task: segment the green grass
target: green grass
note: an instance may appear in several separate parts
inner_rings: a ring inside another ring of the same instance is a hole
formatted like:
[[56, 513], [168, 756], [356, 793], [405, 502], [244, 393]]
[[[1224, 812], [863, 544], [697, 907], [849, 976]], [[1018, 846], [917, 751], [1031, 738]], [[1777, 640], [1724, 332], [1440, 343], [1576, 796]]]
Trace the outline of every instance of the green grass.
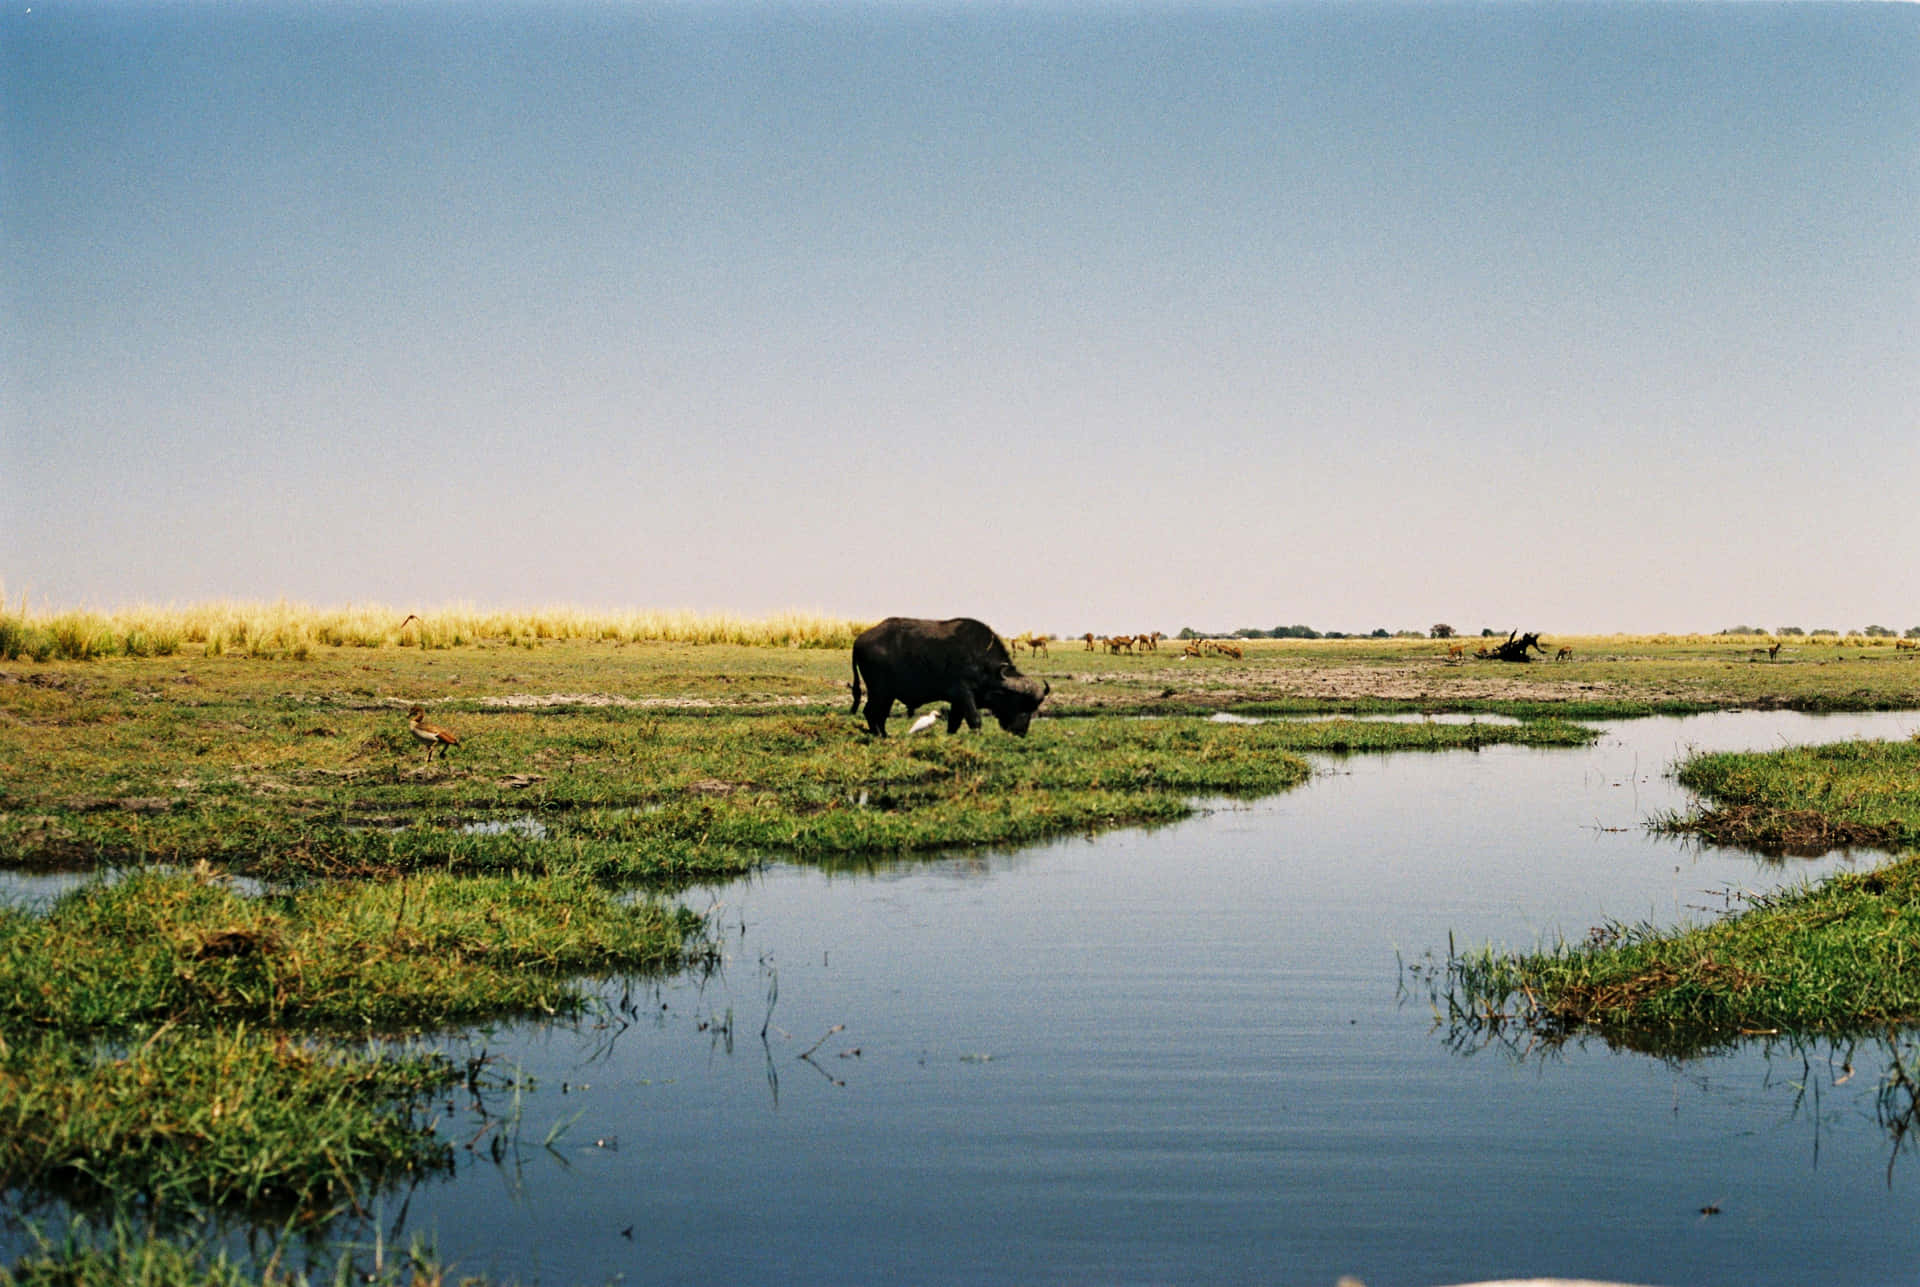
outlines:
[[144, 1212], [165, 1224], [207, 1205], [262, 1211], [272, 1218], [317, 1221], [407, 1177], [451, 1169], [451, 1151], [423, 1116], [424, 1099], [453, 1080], [455, 1071], [445, 1058], [345, 1051], [301, 1042], [242, 1024], [207, 1032], [165, 1026], [118, 1047], [63, 1039], [55, 1034], [13, 1034], [0, 1057], [0, 1187], [35, 1196], [50, 1195]]
[[1920, 859], [1906, 858], [1887, 867], [1759, 899], [1739, 914], [1702, 926], [1670, 931], [1607, 926], [1588, 943], [1517, 956], [1486, 952], [1456, 959], [1451, 966], [1453, 1018], [1469, 1023], [1512, 1022], [1555, 1037], [1590, 1029], [1618, 1046], [1673, 1054], [1695, 1054], [1756, 1035], [1862, 1036], [1920, 1024]]
[[331, 882], [285, 894], [248, 897], [201, 873], [149, 873], [84, 885], [40, 912], [0, 906], [0, 1033], [56, 1031], [77, 1038], [166, 1023], [413, 1029], [510, 1014], [575, 1012], [582, 1001], [575, 977], [675, 969], [710, 951], [698, 916], [648, 900], [623, 901], [596, 885], [566, 878], [418, 876], [381, 882]]
[[330, 1271], [284, 1268], [277, 1253], [254, 1265], [204, 1237], [174, 1241], [154, 1236], [152, 1231], [119, 1219], [100, 1227], [81, 1217], [70, 1222], [56, 1237], [38, 1233], [36, 1248], [11, 1267], [0, 1266], [0, 1287], [307, 1287], [363, 1285], [367, 1287], [480, 1287], [484, 1279], [453, 1276], [431, 1249], [417, 1241], [401, 1253], [377, 1245], [364, 1255], [349, 1249], [338, 1254]]
[[1713, 843], [1731, 844], [1777, 852], [1818, 852], [1849, 845], [1894, 848], [1920, 846], [1920, 742], [1859, 741], [1762, 753], [1720, 753], [1691, 756], [1678, 771], [1679, 782], [1713, 801], [1709, 807], [1662, 821], [1665, 829], [1699, 836]]
[[0, 789], [0, 864], [40, 866], [203, 862], [272, 878], [377, 877], [412, 871], [560, 873], [667, 886], [737, 874], [766, 859], [1001, 845], [1184, 816], [1193, 796], [1261, 794], [1286, 789], [1308, 776], [1300, 753], [1446, 749], [1507, 743], [1580, 745], [1592, 732], [1564, 721], [1467, 725], [1339, 720], [1239, 725], [1106, 715], [1041, 720], [1026, 740], [998, 732], [867, 739], [836, 693], [832, 712], [778, 709], [803, 682], [808, 652], [734, 649], [784, 666], [740, 675], [744, 708], [671, 693], [612, 705], [583, 699], [622, 675], [616, 649], [593, 679], [572, 673], [579, 657], [558, 654], [560, 675], [511, 675], [534, 695], [583, 684], [570, 699], [529, 706], [509, 695], [438, 700], [433, 716], [463, 738], [447, 757], [427, 762], [406, 732], [401, 694], [433, 688], [442, 658], [394, 655], [401, 682], [341, 690], [275, 663], [108, 664], [49, 683], [0, 685], [16, 719], [0, 722], [0, 749], [21, 771]]
[[561, 878], [465, 878], [433, 874], [382, 882], [331, 882], [279, 895], [242, 895], [207, 873], [137, 873], [81, 886], [41, 912], [0, 907], [0, 1188], [121, 1204], [135, 1198], [150, 1212], [174, 1216], [197, 1205], [290, 1208], [304, 1220], [324, 1220], [376, 1188], [450, 1165], [450, 1152], [422, 1120], [424, 1098], [453, 1077], [445, 1059], [388, 1056], [332, 1038], [314, 1042], [292, 1034], [416, 1030], [511, 1015], [575, 1013], [584, 1005], [579, 976], [655, 972], [706, 959], [712, 947], [697, 916], [648, 900], [626, 901], [591, 883]]
[[[1480, 1030], [1512, 1023], [1556, 1037], [1590, 1029], [1619, 1045], [1686, 1055], [1761, 1034], [1855, 1036], [1920, 1025], [1920, 855], [1909, 855], [1878, 869], [1754, 899], [1744, 910], [1711, 923], [1670, 930], [1612, 924], [1595, 930], [1587, 942], [1518, 955], [1487, 950], [1449, 961], [1444, 996], [1451, 1021]], [[1920, 842], [1920, 745], [1863, 741], [1761, 753], [1696, 755], [1681, 765], [1679, 780], [1709, 797], [1709, 807], [1662, 825], [1714, 841], [1777, 849], [1822, 851], [1840, 844], [1903, 848]]]

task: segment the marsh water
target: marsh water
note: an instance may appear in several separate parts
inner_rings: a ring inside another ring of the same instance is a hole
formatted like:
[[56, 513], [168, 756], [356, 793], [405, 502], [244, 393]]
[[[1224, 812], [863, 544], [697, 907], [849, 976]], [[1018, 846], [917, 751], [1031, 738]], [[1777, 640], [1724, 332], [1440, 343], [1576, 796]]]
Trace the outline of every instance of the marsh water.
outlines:
[[[1159, 829], [841, 871], [789, 866], [686, 896], [711, 913], [727, 948], [722, 971], [660, 984], [607, 986], [602, 1011], [582, 1024], [505, 1026], [457, 1044], [531, 1085], [486, 1096], [487, 1111], [510, 1120], [460, 1156], [456, 1175], [383, 1200], [382, 1234], [430, 1237], [460, 1270], [530, 1283], [669, 1282], [1331, 1283], [1348, 1273], [1375, 1287], [1543, 1274], [1660, 1284], [1895, 1283], [1920, 1276], [1920, 1159], [1875, 1112], [1882, 1050], [1755, 1044], [1726, 1055], [1675, 1064], [1585, 1041], [1546, 1051], [1449, 1033], [1416, 969], [1454, 944], [1530, 947], [1610, 921], [1671, 923], [1713, 916], [1748, 893], [1885, 860], [1871, 852], [1779, 861], [1651, 835], [1645, 820], [1686, 802], [1667, 773], [1685, 751], [1912, 735], [1920, 714], [1826, 717], [1746, 713], [1611, 723], [1595, 747], [1328, 757], [1305, 787]], [[462, 1143], [485, 1123], [461, 1102], [442, 1129]]]

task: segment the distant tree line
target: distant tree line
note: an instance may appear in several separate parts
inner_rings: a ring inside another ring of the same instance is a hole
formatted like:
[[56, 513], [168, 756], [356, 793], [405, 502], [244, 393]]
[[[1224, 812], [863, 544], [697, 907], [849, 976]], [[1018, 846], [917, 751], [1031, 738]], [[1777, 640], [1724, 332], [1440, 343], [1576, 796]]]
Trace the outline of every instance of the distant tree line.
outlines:
[[[1204, 630], [1184, 626], [1175, 637], [1181, 640], [1212, 638], [1267, 639], [1358, 639], [1419, 638], [1450, 639], [1459, 636], [1454, 626], [1437, 622], [1426, 631], [1377, 628], [1369, 632], [1322, 631], [1303, 624], [1283, 625], [1265, 629], [1246, 627], [1230, 630]], [[1796, 626], [1780, 626], [1770, 631], [1762, 626], [1738, 625], [1716, 632], [1722, 636], [1769, 636], [1788, 637], [1860, 635], [1869, 638], [1897, 638], [1901, 632], [1876, 624], [1851, 632], [1822, 626], [1809, 630]], [[1505, 632], [1486, 626], [1477, 633], [1483, 638], [1502, 638]], [[1920, 625], [1904, 631], [1905, 638], [1920, 639]]]
[[1390, 631], [1383, 627], [1367, 632], [1321, 631], [1305, 625], [1286, 625], [1267, 629], [1244, 627], [1228, 631], [1206, 631], [1184, 626], [1175, 637], [1181, 640], [1212, 638], [1267, 639], [1356, 639], [1425, 638], [1423, 632], [1412, 630]]
[[[1901, 633], [1876, 623], [1856, 631], [1845, 632], [1829, 627], [1818, 627], [1809, 631], [1797, 626], [1777, 626], [1771, 633], [1779, 637], [1840, 636], [1849, 633], [1869, 638], [1899, 638]], [[1770, 633], [1766, 628], [1746, 625], [1738, 625], [1717, 632], [1724, 636], [1755, 635], [1764, 636]], [[1920, 639], [1920, 626], [1913, 626], [1904, 631], [1905, 638]]]

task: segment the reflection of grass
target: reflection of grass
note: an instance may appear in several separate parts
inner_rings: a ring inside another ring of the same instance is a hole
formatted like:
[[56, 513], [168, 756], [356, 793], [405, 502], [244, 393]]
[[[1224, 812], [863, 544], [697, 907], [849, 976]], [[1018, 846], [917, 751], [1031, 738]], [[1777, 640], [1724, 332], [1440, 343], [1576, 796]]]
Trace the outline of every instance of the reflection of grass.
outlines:
[[[1450, 961], [1448, 981], [1454, 1019], [1483, 1027], [1513, 1019], [1555, 1034], [1589, 1027], [1624, 1045], [1684, 1052], [1762, 1032], [1854, 1034], [1920, 1024], [1920, 855], [1911, 855], [1877, 870], [1760, 898], [1740, 913], [1706, 925], [1669, 931], [1614, 925], [1595, 930], [1587, 943], [1519, 956], [1486, 951]], [[1888, 845], [1920, 842], [1920, 745], [1859, 742], [1756, 754], [1697, 755], [1682, 766], [1680, 781], [1713, 797], [1714, 809], [1667, 825], [1721, 840], [1785, 847], [1835, 840]]]

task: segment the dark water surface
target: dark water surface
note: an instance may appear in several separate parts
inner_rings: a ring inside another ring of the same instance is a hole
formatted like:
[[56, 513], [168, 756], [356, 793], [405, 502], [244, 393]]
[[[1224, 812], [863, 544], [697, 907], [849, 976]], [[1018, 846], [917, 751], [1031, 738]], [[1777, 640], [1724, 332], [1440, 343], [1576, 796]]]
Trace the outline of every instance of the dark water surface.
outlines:
[[841, 874], [787, 867], [691, 897], [725, 928], [725, 973], [626, 996], [627, 1025], [508, 1029], [485, 1037], [486, 1050], [536, 1078], [504, 1165], [465, 1154], [458, 1179], [413, 1193], [401, 1232], [430, 1234], [459, 1267], [534, 1282], [1237, 1282], [1329, 1284], [1346, 1272], [1376, 1287], [1543, 1273], [1667, 1284], [1806, 1283], [1817, 1265], [1854, 1285], [1920, 1278], [1919, 1157], [1895, 1149], [1873, 1108], [1882, 1057], [1863, 1048], [1844, 1083], [1840, 1056], [1760, 1049], [1676, 1065], [1587, 1042], [1546, 1054], [1451, 1050], [1424, 988], [1400, 968], [1449, 943], [1529, 947], [1613, 919], [1670, 923], [1717, 913], [1733, 890], [1755, 891], [1882, 859], [1872, 853], [1779, 863], [1648, 835], [1644, 819], [1685, 802], [1665, 772], [1685, 750], [1910, 735], [1920, 716], [1734, 715], [1612, 724], [1596, 748], [1403, 754], [1327, 760], [1305, 788], [1163, 829]]

